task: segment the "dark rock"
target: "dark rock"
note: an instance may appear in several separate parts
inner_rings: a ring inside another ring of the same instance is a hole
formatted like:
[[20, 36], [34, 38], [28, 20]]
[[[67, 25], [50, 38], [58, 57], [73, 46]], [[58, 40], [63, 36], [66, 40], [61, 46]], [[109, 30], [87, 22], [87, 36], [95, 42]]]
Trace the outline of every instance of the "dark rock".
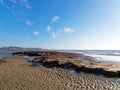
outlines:
[[[98, 74], [103, 74], [104, 76], [111, 77], [120, 77], [120, 71], [112, 71], [111, 69], [111, 71], [107, 69], [105, 69], [105, 67], [95, 67], [95, 65], [98, 65], [97, 61], [93, 60], [94, 59], [88, 56], [86, 56], [82, 54], [68, 53], [62, 52], [46, 51], [39, 52], [37, 51], [33, 51], [29, 52], [17, 52], [12, 54], [14, 55], [18, 55], [22, 56], [20, 55], [35, 56], [40, 56], [36, 58], [33, 61], [33, 63], [41, 63], [45, 66], [50, 68], [52, 67], [63, 68], [67, 69], [72, 68], [76, 71], [83, 71], [87, 73]], [[106, 67], [108, 68], [110, 67], [108, 66]], [[80, 58], [79, 60], [77, 59]], [[82, 59], [84, 60], [81, 60]]]

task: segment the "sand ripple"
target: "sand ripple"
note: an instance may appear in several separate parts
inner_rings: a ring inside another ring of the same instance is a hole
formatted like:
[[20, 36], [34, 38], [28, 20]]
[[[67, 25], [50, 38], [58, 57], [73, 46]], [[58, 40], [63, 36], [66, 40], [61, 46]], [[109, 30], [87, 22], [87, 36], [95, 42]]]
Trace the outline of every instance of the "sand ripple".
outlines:
[[60, 69], [54, 68], [56, 69], [41, 67], [33, 67], [29, 65], [32, 65], [25, 60], [27, 59], [21, 58], [11, 57], [13, 58], [8, 58], [4, 60], [7, 62], [3, 63], [0, 63], [0, 76], [1, 86], [0, 84], [1, 90], [120, 90], [120, 84], [117, 82], [103, 77], [95, 76], [91, 74], [82, 74], [82, 75], [75, 73], [69, 72], [62, 69]]

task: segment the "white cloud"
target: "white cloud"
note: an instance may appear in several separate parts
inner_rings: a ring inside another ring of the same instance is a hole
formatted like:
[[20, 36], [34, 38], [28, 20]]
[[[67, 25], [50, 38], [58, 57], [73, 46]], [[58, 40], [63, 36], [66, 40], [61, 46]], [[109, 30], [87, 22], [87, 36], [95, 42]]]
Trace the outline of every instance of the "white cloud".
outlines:
[[[7, 9], [11, 11], [11, 14], [12, 12], [15, 16], [16, 14], [15, 9], [16, 8], [12, 6], [14, 5], [9, 5], [5, 3], [5, 0], [0, 0], [0, 4], [6, 8]], [[12, 0], [10, 0], [10, 1], [11, 1]]]
[[64, 32], [68, 33], [69, 32], [74, 32], [74, 29], [73, 29], [69, 27], [65, 27], [64, 30]]
[[47, 26], [47, 31], [51, 31], [53, 29], [49, 26]]
[[52, 32], [52, 38], [55, 38], [59, 36], [59, 32]]
[[[28, 0], [8, 0], [8, 2], [12, 2], [11, 5], [7, 3], [3, 2], [6, 0], [0, 0], [0, 2], [3, 6], [7, 7], [6, 6], [10, 8], [12, 8], [15, 3], [16, 7], [21, 6], [19, 7], [24, 6], [25, 8], [32, 9], [32, 6], [30, 5]], [[17, 4], [18, 4], [18, 5], [17, 6]]]
[[63, 33], [75, 32], [74, 31], [74, 30], [70, 28], [64, 28], [63, 30], [61, 29], [57, 29], [57, 31], [56, 32], [52, 32], [52, 38], [55, 38], [59, 36]]
[[39, 34], [39, 32], [38, 31], [34, 31], [34, 35], [38, 36]]
[[24, 12], [24, 9], [22, 8], [32, 9], [32, 6], [30, 5], [28, 0], [6, 0], [8, 1], [4, 0], [0, 0], [0, 4], [10, 11], [11, 11], [11, 13], [15, 14], [13, 15], [21, 14], [18, 12], [22, 12], [20, 11]]
[[30, 26], [34, 23], [29, 20], [27, 20], [26, 23], [27, 26]]
[[59, 16], [54, 16], [51, 21], [53, 23], [58, 22], [59, 18]]

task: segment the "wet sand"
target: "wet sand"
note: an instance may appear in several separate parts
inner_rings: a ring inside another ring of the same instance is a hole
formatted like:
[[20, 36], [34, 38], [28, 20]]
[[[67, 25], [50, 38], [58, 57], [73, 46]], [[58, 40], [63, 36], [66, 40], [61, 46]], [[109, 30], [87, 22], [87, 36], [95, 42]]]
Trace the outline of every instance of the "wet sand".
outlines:
[[75, 73], [66, 71], [62, 69], [56, 68], [52, 69], [54, 68], [39, 67], [35, 67], [31, 66], [32, 63], [27, 62], [27, 59], [20, 57], [10, 57], [12, 58], [7, 58], [3, 60], [6, 62], [1, 62], [0, 65], [0, 86], [1, 90], [120, 90], [120, 85], [119, 83], [115, 81], [104, 77], [96, 76], [92, 74], [80, 74], [82, 75]]

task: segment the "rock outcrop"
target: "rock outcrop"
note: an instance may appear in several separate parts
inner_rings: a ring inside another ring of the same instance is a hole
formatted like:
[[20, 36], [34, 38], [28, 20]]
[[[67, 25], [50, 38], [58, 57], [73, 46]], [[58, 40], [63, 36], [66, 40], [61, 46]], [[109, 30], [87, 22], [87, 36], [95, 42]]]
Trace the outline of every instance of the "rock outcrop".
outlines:
[[104, 76], [111, 77], [120, 77], [120, 68], [116, 67], [112, 67], [112, 65], [102, 63], [95, 61], [92, 57], [86, 56], [82, 54], [68, 53], [63, 52], [47, 51], [37, 52], [39, 51], [33, 51], [29, 52], [17, 52], [12, 54], [15, 55], [21, 55], [19, 56], [23, 55], [32, 56], [38, 56], [31, 62], [36, 63], [36, 62], [38, 63], [42, 63], [44, 67], [45, 66], [49, 68], [54, 67], [69, 69], [70, 68], [71, 68], [78, 72], [79, 71], [84, 71], [86, 73], [99, 74], [103, 74]]

